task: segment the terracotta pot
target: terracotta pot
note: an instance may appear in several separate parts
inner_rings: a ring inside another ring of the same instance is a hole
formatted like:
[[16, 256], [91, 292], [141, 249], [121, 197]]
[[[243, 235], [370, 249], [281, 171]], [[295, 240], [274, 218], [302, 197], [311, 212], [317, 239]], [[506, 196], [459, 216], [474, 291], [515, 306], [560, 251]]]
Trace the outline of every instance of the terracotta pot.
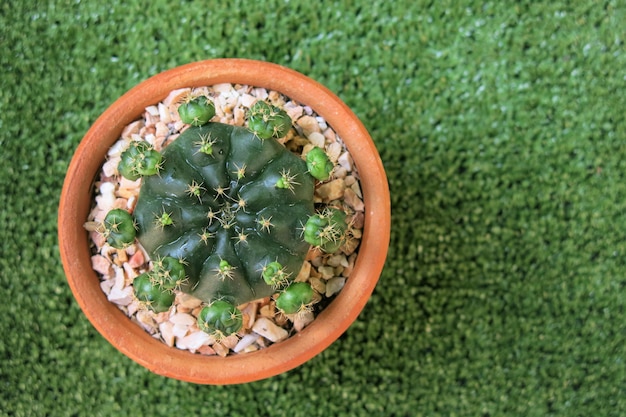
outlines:
[[[69, 285], [78, 303], [89, 320], [102, 335], [122, 353], [157, 374], [195, 383], [210, 384], [228, 384], [249, 382], [273, 376], [297, 367], [325, 349], [343, 333], [358, 316], [373, 291], [383, 267], [387, 252], [390, 232], [390, 202], [388, 186], [382, 163], [373, 142], [362, 124], [348, 107], [328, 89], [302, 74], [274, 64], [242, 59], [217, 59], [193, 63], [160, 73], [134, 87], [112, 104], [96, 121], [81, 141], [69, 165], [60, 200], [58, 230], [61, 257]], [[326, 309], [305, 329], [287, 340], [255, 352], [229, 356], [225, 358], [204, 356], [170, 347], [155, 339], [134, 323], [115, 305], [109, 302], [99, 285], [99, 279], [91, 266], [88, 234], [83, 227], [93, 202], [93, 182], [99, 173], [108, 148], [119, 138], [124, 127], [141, 116], [145, 108], [164, 99], [170, 91], [179, 88], [211, 85], [225, 82], [245, 84], [276, 90], [296, 101], [309, 106], [326, 120], [344, 141], [359, 170], [366, 212], [363, 237], [355, 267], [344, 288]]]

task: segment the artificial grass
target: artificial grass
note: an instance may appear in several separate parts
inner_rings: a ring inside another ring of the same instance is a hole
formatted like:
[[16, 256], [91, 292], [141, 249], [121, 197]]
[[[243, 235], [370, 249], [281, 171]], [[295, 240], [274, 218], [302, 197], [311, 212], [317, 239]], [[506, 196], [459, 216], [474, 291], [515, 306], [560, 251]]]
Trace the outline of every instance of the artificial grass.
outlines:
[[[624, 159], [626, 155], [624, 2], [508, 1], [504, 2], [348, 1], [186, 2], [171, 8], [165, 0], [135, 1], [4, 2], [0, 7], [0, 143], [1, 155], [0, 265], [3, 300], [0, 306], [0, 416], [146, 415], [371, 416], [617, 416], [626, 414], [625, 209]], [[56, 243], [56, 208], [65, 170], [81, 137], [98, 115], [123, 92], [154, 73], [191, 61], [216, 57], [244, 57], [273, 61], [305, 73], [335, 91], [360, 116], [376, 142], [387, 171], [392, 194], [393, 226], [388, 262], [375, 293], [356, 323], [332, 347], [301, 367], [275, 378], [241, 386], [197, 386], [153, 375], [112, 348], [83, 317], [66, 284]]]

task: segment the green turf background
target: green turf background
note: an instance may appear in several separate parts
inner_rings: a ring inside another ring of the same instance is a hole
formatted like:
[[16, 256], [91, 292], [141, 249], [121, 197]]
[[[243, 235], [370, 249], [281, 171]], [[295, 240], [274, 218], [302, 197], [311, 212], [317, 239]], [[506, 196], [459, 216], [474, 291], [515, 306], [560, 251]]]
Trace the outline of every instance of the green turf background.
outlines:
[[[624, 174], [626, 151], [626, 1], [461, 1], [383, 0], [322, 2], [307, 0], [170, 2], [164, 0], [50, 1], [7, 1], [0, 4], [0, 340], [0, 415], [21, 416], [447, 416], [626, 416], [626, 187]], [[65, 170], [80, 139], [97, 116], [130, 87], [156, 73], [191, 61], [217, 57], [243, 57], [272, 61], [293, 68], [325, 84], [353, 108], [373, 136], [388, 173], [394, 209], [390, 253], [377, 289], [356, 323], [329, 349], [299, 368], [271, 379], [241, 386], [199, 386], [155, 376], [116, 351], [89, 324], [74, 301], [60, 265], [56, 235], [57, 206]]]

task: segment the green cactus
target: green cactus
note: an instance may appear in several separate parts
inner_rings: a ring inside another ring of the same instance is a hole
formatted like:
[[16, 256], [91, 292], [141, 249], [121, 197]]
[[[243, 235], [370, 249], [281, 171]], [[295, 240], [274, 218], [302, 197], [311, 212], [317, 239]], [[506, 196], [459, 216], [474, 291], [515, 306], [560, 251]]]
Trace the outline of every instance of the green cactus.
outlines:
[[268, 139], [272, 137], [277, 138], [281, 138], [285, 136], [291, 127], [292, 120], [285, 111], [269, 104], [264, 101], [258, 101], [249, 109], [248, 116], [248, 126], [260, 139]]
[[307, 310], [313, 300], [314, 292], [312, 288], [308, 283], [302, 282], [294, 282], [278, 296], [276, 300], [276, 307], [285, 314], [296, 314]]
[[317, 179], [323, 181], [329, 178], [334, 168], [334, 164], [330, 160], [328, 156], [324, 151], [324, 150], [318, 147], [315, 147], [309, 151], [306, 156], [306, 160], [307, 166], [311, 175]]
[[202, 330], [216, 337], [218, 340], [226, 336], [239, 331], [242, 326], [243, 320], [243, 315], [238, 309], [228, 302], [221, 300], [215, 300], [201, 310], [197, 320], [198, 327]]
[[142, 141], [132, 141], [127, 148], [121, 155], [121, 159], [118, 165], [118, 170], [121, 175], [130, 180], [134, 181], [143, 176], [153, 175], [157, 174], [161, 166], [162, 160], [162, 155], [146, 142]]
[[[153, 258], [169, 256], [178, 259], [184, 259], [187, 279], [180, 289], [209, 303], [218, 299], [236, 305], [273, 294], [278, 284], [287, 277], [297, 276], [310, 245], [301, 238], [301, 228], [314, 213], [313, 201], [314, 179], [308, 174], [305, 162], [274, 140], [262, 140], [245, 128], [218, 123], [210, 123], [200, 127], [190, 127], [163, 151], [164, 162], [159, 175], [144, 178], [134, 214], [138, 228], [138, 239]], [[274, 267], [280, 263], [280, 276], [274, 283], [267, 275], [268, 269]], [[291, 187], [284, 188], [277, 185], [287, 175]], [[200, 148], [211, 142], [211, 153], [200, 152]]]
[[249, 111], [248, 129], [220, 123], [208, 123], [215, 113], [212, 101], [201, 96], [179, 106], [180, 120], [191, 125], [160, 154], [147, 145], [133, 144], [123, 155], [118, 170], [129, 179], [143, 178], [133, 218], [123, 209], [112, 210], [105, 219], [103, 226], [107, 240], [112, 246], [124, 248], [137, 238], [153, 260], [153, 269], [136, 277], [133, 283], [135, 297], [155, 312], [167, 311], [175, 300], [174, 290], [179, 290], [201, 299], [206, 303], [198, 318], [198, 327], [219, 338], [239, 331], [243, 317], [236, 305], [269, 296], [278, 291], [277, 307], [287, 315], [307, 310], [313, 301], [314, 291], [308, 283], [291, 283], [299, 272], [311, 244], [332, 253], [343, 244], [347, 227], [344, 212], [334, 209], [315, 214], [313, 199], [315, 180], [328, 178], [334, 166], [321, 148], [313, 148], [304, 161], [271, 137], [283, 137], [291, 126], [291, 120], [285, 112], [262, 101], [257, 102]]
[[212, 101], [208, 98], [204, 96], [199, 96], [182, 103], [178, 109], [179, 115], [182, 122], [194, 126], [201, 126], [209, 122], [216, 114], [215, 107]]
[[133, 289], [135, 297], [150, 309], [156, 312], [160, 312], [167, 311], [173, 303], [175, 298], [174, 290], [180, 288], [186, 280], [186, 276], [185, 269], [181, 261], [171, 257], [166, 257], [155, 260], [151, 271], [139, 275], [133, 281]]
[[171, 306], [175, 300], [175, 296], [174, 292], [161, 286], [150, 273], [142, 273], [133, 280], [133, 289], [135, 297], [146, 306], [157, 313], [167, 311]]
[[304, 237], [305, 241], [319, 248], [328, 253], [333, 253], [338, 250], [345, 242], [348, 226], [346, 222], [346, 215], [343, 211], [333, 208], [329, 208], [322, 213], [309, 217], [304, 228]]
[[110, 210], [105, 217], [102, 225], [103, 235], [109, 245], [118, 249], [124, 249], [135, 241], [136, 229], [133, 218], [128, 211], [119, 208]]

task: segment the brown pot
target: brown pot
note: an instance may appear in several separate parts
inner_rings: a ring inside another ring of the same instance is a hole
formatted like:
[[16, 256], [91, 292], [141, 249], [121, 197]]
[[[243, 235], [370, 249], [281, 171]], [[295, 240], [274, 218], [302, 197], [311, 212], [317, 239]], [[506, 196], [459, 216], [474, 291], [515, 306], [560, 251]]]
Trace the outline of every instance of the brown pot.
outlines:
[[[373, 291], [381, 273], [388, 249], [390, 230], [390, 202], [388, 186], [382, 163], [373, 142], [365, 128], [352, 111], [328, 89], [308, 77], [279, 65], [243, 59], [215, 59], [188, 64], [158, 74], [141, 83], [119, 98], [96, 120], [79, 145], [69, 165], [60, 200], [58, 230], [61, 258], [69, 285], [78, 303], [89, 320], [106, 339], [125, 355], [157, 374], [195, 383], [208, 384], [228, 384], [249, 382], [273, 376], [296, 367], [318, 354], [336, 340], [358, 316]], [[223, 357], [200, 355], [170, 347], [153, 338], [108, 300], [99, 285], [99, 279], [91, 266], [88, 234], [83, 227], [92, 205], [94, 180], [100, 172], [107, 150], [119, 138], [124, 127], [141, 116], [146, 107], [162, 101], [170, 91], [181, 88], [212, 85], [225, 82], [244, 84], [275, 90], [300, 103], [309, 106], [328, 122], [345, 143], [358, 168], [366, 211], [362, 241], [354, 270], [341, 292], [304, 330], [284, 341], [255, 352]]]

